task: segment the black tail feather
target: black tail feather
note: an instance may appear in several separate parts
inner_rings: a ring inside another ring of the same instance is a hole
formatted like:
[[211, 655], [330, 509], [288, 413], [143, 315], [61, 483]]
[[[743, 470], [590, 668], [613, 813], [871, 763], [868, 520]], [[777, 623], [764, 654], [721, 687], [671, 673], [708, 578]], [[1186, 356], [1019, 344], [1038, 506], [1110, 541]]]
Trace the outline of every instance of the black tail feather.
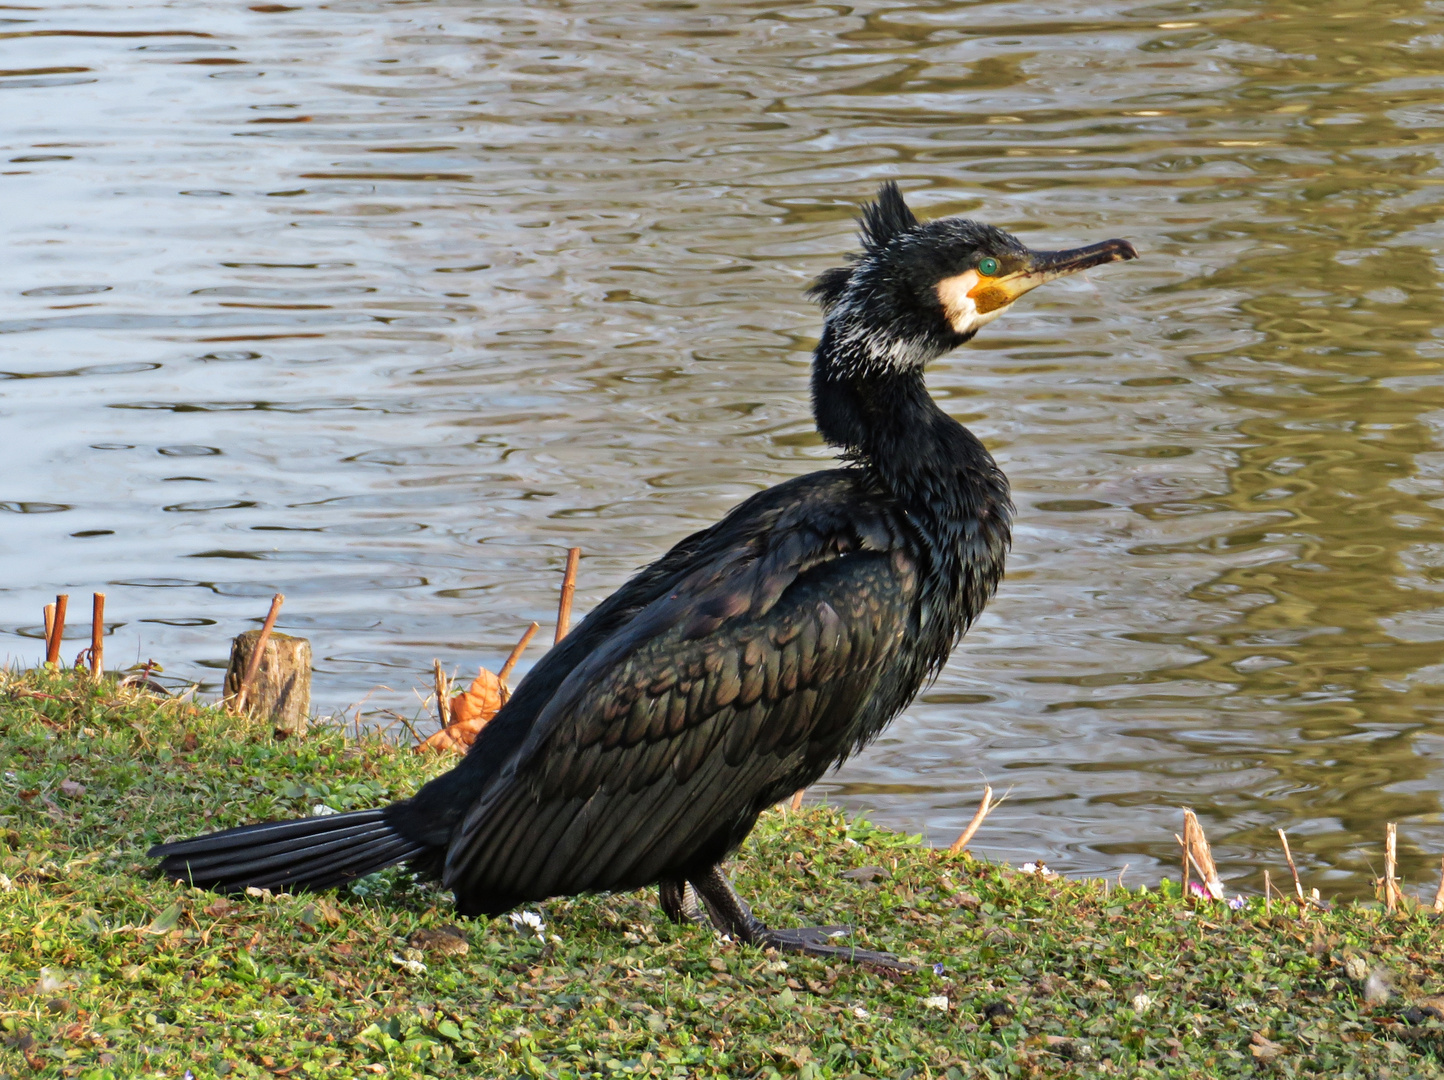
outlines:
[[222, 892], [238, 891], [251, 887], [297, 891], [326, 889], [425, 853], [427, 848], [395, 832], [380, 809], [239, 827], [151, 848], [148, 856], [161, 859], [160, 871], [168, 877]]

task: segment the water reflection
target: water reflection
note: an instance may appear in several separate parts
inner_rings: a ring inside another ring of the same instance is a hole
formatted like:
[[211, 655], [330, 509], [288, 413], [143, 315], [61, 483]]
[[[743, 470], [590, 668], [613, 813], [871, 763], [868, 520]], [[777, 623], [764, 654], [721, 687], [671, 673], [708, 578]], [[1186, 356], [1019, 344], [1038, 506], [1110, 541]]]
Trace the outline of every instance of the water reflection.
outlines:
[[56, 590], [109, 589], [114, 657], [157, 658], [213, 685], [230, 636], [258, 620], [272, 590], [289, 596], [281, 626], [316, 643], [319, 704], [406, 704], [434, 655], [457, 667], [498, 660], [530, 618], [548, 622], [566, 546], [586, 549], [578, 604], [593, 604], [636, 567], [754, 490], [827, 461], [806, 417], [805, 365], [818, 322], [800, 290], [849, 246], [851, 208], [884, 178], [898, 178], [927, 214], [973, 212], [1044, 245], [1127, 235], [1146, 256], [1126, 272], [1041, 292], [932, 374], [934, 393], [990, 443], [1016, 484], [1021, 524], [1005, 588], [937, 684], [830, 792], [944, 841], [969, 817], [984, 776], [1015, 794], [979, 841], [984, 851], [1085, 872], [1171, 865], [1178, 804], [1197, 807], [1232, 873], [1276, 864], [1272, 828], [1288, 826], [1316, 884], [1357, 890], [1377, 864], [1384, 820], [1400, 821], [1406, 873], [1422, 882], [1443, 846], [1439, 733], [1442, 450], [1437, 128], [1444, 122], [1438, 11], [1420, 2], [942, 3], [849, 5], [360, 3], [322, 7], [124, 4], [10, 9], [0, 29], [0, 86], [18, 106], [0, 170], [8, 215], [0, 326], [7, 473], [0, 487], [0, 620], [13, 656], [33, 662], [41, 606]]

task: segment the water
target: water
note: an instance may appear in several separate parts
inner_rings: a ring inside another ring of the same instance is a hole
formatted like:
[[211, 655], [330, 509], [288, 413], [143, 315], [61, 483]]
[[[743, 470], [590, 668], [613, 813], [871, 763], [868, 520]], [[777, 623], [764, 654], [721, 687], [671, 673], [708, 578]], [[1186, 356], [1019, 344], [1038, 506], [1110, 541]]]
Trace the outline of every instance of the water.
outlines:
[[973, 846], [993, 856], [1147, 880], [1175, 864], [1180, 805], [1199, 809], [1227, 879], [1257, 889], [1263, 866], [1282, 869], [1272, 829], [1287, 827], [1309, 885], [1359, 894], [1380, 865], [1384, 821], [1399, 821], [1405, 874], [1422, 888], [1443, 852], [1444, 341], [1439, 336], [1443, 4], [1372, 0], [862, 4], [465, 2], [232, 4], [49, 1], [0, 9], [3, 451], [0, 485], [0, 652], [29, 665], [39, 657], [40, 607], [57, 592], [108, 591], [111, 664], [149, 659], [215, 690], [231, 636], [258, 623], [274, 590], [287, 594], [280, 628], [313, 639], [318, 707], [415, 710], [433, 656], [459, 671], [498, 662], [531, 618], [550, 626], [566, 547], [584, 548], [578, 610], [748, 493], [829, 461], [809, 423], [804, 375], [819, 321], [801, 290], [850, 246], [853, 207], [892, 177], [924, 214], [972, 213], [1046, 247], [1126, 236], [1144, 259], [1041, 290], [930, 374], [933, 392], [986, 440], [1014, 482], [1020, 521], [1008, 581], [937, 684], [824, 793], [945, 844], [970, 816], [984, 780], [1013, 793]]

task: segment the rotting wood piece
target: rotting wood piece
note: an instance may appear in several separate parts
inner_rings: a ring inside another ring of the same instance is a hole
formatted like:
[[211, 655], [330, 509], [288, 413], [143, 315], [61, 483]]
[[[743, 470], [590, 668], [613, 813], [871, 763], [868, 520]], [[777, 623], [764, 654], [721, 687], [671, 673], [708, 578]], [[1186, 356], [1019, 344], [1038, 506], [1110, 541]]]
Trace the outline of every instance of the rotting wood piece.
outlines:
[[[278, 735], [300, 735], [305, 733], [309, 724], [312, 651], [308, 639], [272, 632], [267, 640], [246, 699], [247, 707], [269, 717]], [[225, 695], [233, 699], [239, 693], [242, 678], [249, 668], [263, 630], [250, 630], [234, 638], [225, 684]]]

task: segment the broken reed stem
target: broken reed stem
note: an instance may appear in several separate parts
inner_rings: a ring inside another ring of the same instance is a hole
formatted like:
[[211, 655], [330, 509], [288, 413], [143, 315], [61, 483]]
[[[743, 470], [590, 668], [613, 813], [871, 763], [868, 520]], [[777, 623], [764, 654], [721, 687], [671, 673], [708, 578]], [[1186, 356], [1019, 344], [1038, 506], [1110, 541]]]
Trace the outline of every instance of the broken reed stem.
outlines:
[[1184, 843], [1187, 857], [1197, 871], [1204, 887], [1210, 897], [1216, 900], [1223, 900], [1226, 894], [1211, 853], [1211, 849], [1204, 832], [1195, 812], [1188, 808], [1184, 808]]
[[58, 664], [65, 626], [68, 601], [68, 594], [58, 594], [55, 600], [52, 626], [48, 641], [46, 660], [47, 664]]
[[993, 790], [990, 785], [985, 785], [983, 796], [978, 808], [969, 824], [949, 848], [950, 854], [957, 854], [961, 852], [975, 835], [988, 815], [1002, 800], [992, 801]]
[[1441, 877], [1439, 886], [1436, 892], [1433, 904], [1433, 908], [1434, 912], [1444, 914], [1444, 860], [1441, 860]]
[[1266, 915], [1271, 914], [1271, 895], [1273, 888], [1269, 870], [1265, 869], [1264, 873], [1265, 883], [1265, 905]]
[[499, 682], [504, 683], [519, 660], [530, 641], [541, 625], [537, 622], [533, 621], [518, 642], [514, 647], [499, 671], [497, 677]]
[[444, 673], [439, 659], [434, 659], [433, 663], [435, 692], [436, 696], [438, 716], [441, 728], [449, 727], [450, 719], [448, 714], [449, 696], [448, 680]]
[[259, 669], [265, 650], [284, 600], [283, 594], [277, 593], [273, 597], [269, 611], [256, 642], [246, 670], [236, 694], [235, 709], [238, 713], [244, 710], [250, 687]]
[[90, 657], [90, 671], [93, 679], [98, 680], [103, 676], [104, 668], [103, 657], [104, 615], [105, 593], [95, 592], [93, 598]]
[[1182, 836], [1175, 834], [1175, 838], [1181, 848], [1182, 854], [1181, 887], [1181, 897], [1186, 902], [1189, 897], [1190, 873], [1190, 861], [1187, 844]]
[[1305, 901], [1304, 894], [1294, 860], [1292, 856], [1285, 832], [1280, 828], [1277, 832], [1282, 844], [1283, 850], [1292, 875], [1294, 885], [1299, 903], [1303, 905]]
[[806, 788], [797, 790], [792, 798], [790, 805], [790, 810], [794, 812], [801, 810]]
[[54, 626], [55, 604], [51, 603], [44, 606], [44, 631], [46, 662], [50, 662], [50, 652]]
[[568, 633], [571, 610], [575, 588], [575, 581], [581, 552], [580, 548], [574, 547], [569, 549], [564, 578], [561, 589], [557, 622], [554, 640], [554, 644], [559, 643]]
[[422, 744], [425, 740], [407, 718], [399, 713], [395, 713], [396, 718], [401, 722], [412, 735], [416, 745]]
[[1384, 886], [1386, 911], [1393, 913], [1402, 897], [1397, 878], [1397, 823], [1386, 823], [1386, 840]]

